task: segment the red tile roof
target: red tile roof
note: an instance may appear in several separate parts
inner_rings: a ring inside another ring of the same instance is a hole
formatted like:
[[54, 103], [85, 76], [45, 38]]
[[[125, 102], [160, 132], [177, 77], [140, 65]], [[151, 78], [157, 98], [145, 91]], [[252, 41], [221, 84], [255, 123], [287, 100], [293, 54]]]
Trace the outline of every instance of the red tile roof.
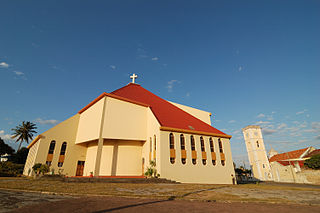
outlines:
[[296, 159], [300, 157], [309, 147], [303, 149], [301, 149], [279, 154], [272, 156], [269, 160], [269, 162], [280, 161], [286, 160], [289, 159]]
[[195, 132], [199, 132], [215, 134], [223, 136], [230, 138], [231, 136], [228, 135], [211, 126], [197, 118], [184, 111], [165, 100], [159, 97], [137, 84], [130, 83], [130, 84], [112, 92], [112, 94], [131, 100], [149, 105], [153, 113], [162, 127], [168, 127], [174, 129], [180, 129], [185, 130], [188, 132], [194, 131]]
[[320, 149], [317, 149], [311, 152], [307, 155], [304, 157], [309, 157], [320, 154]]

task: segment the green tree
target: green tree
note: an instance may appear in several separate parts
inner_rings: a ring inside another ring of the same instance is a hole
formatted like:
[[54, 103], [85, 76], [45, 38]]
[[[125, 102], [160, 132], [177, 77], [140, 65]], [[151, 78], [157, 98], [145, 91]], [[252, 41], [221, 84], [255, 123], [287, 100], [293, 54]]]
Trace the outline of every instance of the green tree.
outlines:
[[5, 153], [10, 154], [12, 154], [14, 151], [14, 149], [10, 146], [7, 144], [0, 138], [0, 155], [7, 154]]
[[33, 134], [38, 133], [34, 130], [38, 128], [36, 126], [34, 123], [27, 121], [28, 122], [23, 121], [21, 125], [16, 126], [16, 128], [12, 129], [13, 132], [12, 137], [13, 139], [16, 138], [16, 142], [19, 142], [20, 140], [20, 143], [17, 151], [19, 151], [21, 147], [21, 145], [24, 141], [28, 144], [30, 139], [31, 141], [33, 137]]
[[312, 156], [310, 159], [305, 160], [304, 165], [310, 168], [315, 169], [320, 169], [320, 154]]
[[27, 147], [23, 147], [19, 150], [14, 154], [13, 153], [12, 160], [13, 162], [19, 164], [25, 164], [26, 160], [28, 155], [29, 149], [25, 148]]

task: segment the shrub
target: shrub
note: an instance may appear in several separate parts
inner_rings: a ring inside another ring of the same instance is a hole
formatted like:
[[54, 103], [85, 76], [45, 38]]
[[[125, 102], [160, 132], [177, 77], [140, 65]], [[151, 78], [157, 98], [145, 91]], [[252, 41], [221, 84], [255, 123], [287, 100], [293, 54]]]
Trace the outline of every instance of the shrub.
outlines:
[[312, 156], [310, 159], [305, 160], [304, 165], [309, 168], [314, 169], [320, 169], [320, 154]]
[[7, 161], [5, 162], [0, 162], [0, 176], [3, 177], [12, 177], [19, 176], [23, 173], [24, 165], [22, 164], [17, 164]]
[[32, 167], [35, 173], [37, 174], [41, 173], [44, 174], [49, 172], [49, 166], [46, 164], [36, 163], [38, 164], [36, 164]]

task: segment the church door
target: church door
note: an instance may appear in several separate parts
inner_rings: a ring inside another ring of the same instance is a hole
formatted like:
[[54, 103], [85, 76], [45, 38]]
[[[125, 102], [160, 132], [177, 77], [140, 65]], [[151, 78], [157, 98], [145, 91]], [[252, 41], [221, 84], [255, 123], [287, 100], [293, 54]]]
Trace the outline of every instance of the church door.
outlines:
[[83, 176], [83, 172], [84, 166], [85, 161], [78, 161], [76, 173], [76, 176]]

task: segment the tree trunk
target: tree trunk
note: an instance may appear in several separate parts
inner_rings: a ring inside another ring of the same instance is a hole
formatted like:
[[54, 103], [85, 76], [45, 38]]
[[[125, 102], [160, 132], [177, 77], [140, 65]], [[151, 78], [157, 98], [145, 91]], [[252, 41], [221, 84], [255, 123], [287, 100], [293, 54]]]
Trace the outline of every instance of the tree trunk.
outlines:
[[21, 141], [17, 150], [17, 153], [20, 149], [23, 141]]

